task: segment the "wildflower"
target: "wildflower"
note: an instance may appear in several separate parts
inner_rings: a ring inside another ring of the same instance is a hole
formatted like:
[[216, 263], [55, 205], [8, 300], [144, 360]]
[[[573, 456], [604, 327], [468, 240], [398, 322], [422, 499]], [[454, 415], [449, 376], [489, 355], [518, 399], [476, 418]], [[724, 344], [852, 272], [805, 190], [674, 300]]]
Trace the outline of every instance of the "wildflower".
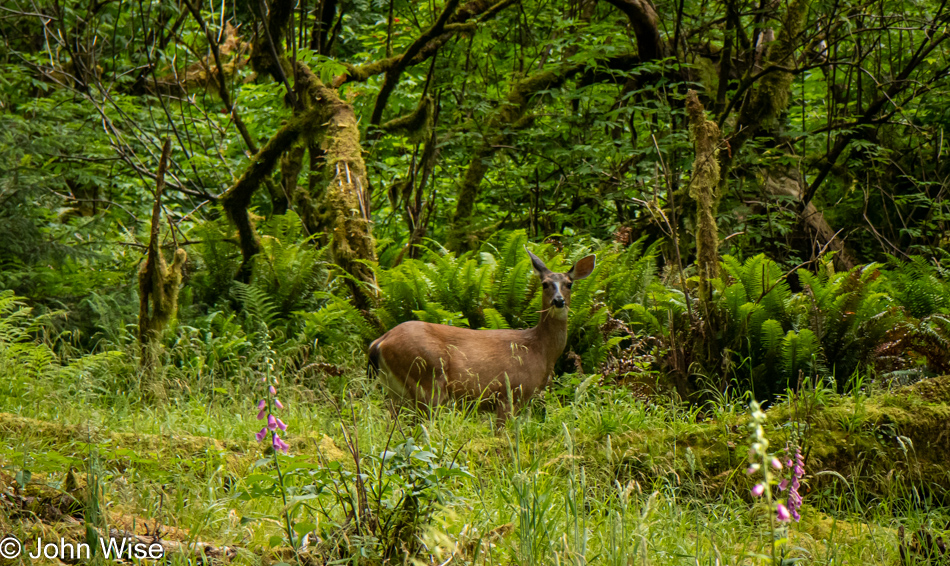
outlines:
[[790, 481], [786, 478], [781, 481], [778, 487], [779, 491], [781, 492], [788, 488], [789, 482]]
[[802, 498], [799, 492], [801, 478], [804, 476], [804, 459], [800, 447], [796, 446], [794, 454], [794, 464], [792, 471], [787, 500], [787, 508], [792, 518], [796, 521], [800, 521], [800, 515], [798, 511], [802, 504]]
[[774, 457], [773, 456], [770, 462], [770, 463], [773, 468], [777, 470], [781, 470], [782, 469], [782, 465], [778, 458]]
[[289, 445], [284, 441], [280, 439], [279, 435], [275, 432], [272, 436], [273, 436], [272, 445], [275, 451], [283, 451], [286, 453], [289, 449]]
[[[288, 426], [276, 416], [272, 411], [286, 408], [276, 397], [277, 391], [276, 386], [280, 381], [268, 371], [262, 379], [267, 391], [263, 399], [259, 400], [257, 404], [258, 413], [256, 419], [261, 420], [266, 419], [265, 426], [254, 436], [259, 441], [264, 441], [269, 431], [271, 435], [274, 450], [288, 452], [289, 446], [278, 435], [278, 431], [285, 432]], [[268, 365], [269, 370], [274, 369]]]
[[777, 506], [777, 519], [782, 522], [786, 522], [790, 520], [790, 515], [789, 511], [785, 505], [780, 502]]
[[765, 483], [759, 483], [752, 488], [751, 492], [753, 496], [758, 497], [762, 496], [765, 491], [766, 485]]

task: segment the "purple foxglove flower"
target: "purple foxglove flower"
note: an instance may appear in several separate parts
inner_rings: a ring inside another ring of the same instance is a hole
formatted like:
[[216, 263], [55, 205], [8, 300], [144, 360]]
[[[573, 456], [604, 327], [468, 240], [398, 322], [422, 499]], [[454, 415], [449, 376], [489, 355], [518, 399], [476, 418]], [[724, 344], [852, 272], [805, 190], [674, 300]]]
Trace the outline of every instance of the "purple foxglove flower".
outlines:
[[777, 519], [782, 522], [786, 522], [790, 520], [791, 516], [788, 510], [784, 504], [779, 503], [777, 506]]
[[257, 407], [257, 408], [259, 411], [263, 410], [266, 406], [266, 401], [263, 399], [261, 399], [258, 404]]
[[751, 492], [754, 497], [758, 497], [762, 496], [764, 492], [766, 487], [766, 483], [759, 483], [752, 488]]
[[285, 442], [281, 440], [277, 433], [273, 433], [273, 440], [272, 445], [275, 451], [280, 450], [286, 453], [289, 449], [289, 445]]
[[276, 419], [273, 414], [268, 414], [267, 417], [267, 428], [272, 431], [274, 431], [277, 427], [277, 423]]
[[746, 472], [749, 476], [759, 470], [760, 466], [758, 463], [754, 463], [747, 468]]
[[788, 479], [783, 479], [780, 483], [778, 487], [779, 491], [783, 491], [788, 487], [789, 483]]
[[286, 431], [287, 427], [288, 426], [284, 423], [278, 418], [276, 418], [276, 425], [280, 430], [285, 431]]
[[265, 427], [255, 434], [255, 436], [258, 442], [259, 442], [263, 441], [266, 436], [267, 432], [267, 428]]
[[261, 409], [260, 410], [257, 416], [257, 420], [263, 420], [266, 414], [266, 407], [265, 407]]
[[284, 409], [284, 405], [281, 403], [279, 399], [274, 399], [275, 406], [279, 409]]
[[276, 389], [272, 384], [269, 388], [269, 391], [271, 395], [276, 395]]
[[777, 470], [781, 470], [782, 469], [782, 465], [778, 458], [773, 457], [770, 462], [771, 466], [775, 469]]

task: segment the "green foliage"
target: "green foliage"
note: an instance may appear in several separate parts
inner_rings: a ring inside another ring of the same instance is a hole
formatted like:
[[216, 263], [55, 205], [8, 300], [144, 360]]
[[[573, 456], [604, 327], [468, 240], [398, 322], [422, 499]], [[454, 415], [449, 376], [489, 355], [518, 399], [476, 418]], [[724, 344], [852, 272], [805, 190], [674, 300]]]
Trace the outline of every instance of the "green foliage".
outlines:
[[908, 261], [901, 261], [892, 256], [889, 261], [890, 268], [887, 287], [892, 297], [901, 305], [905, 307], [910, 315], [917, 318], [924, 318], [933, 314], [950, 314], [950, 280], [945, 270], [936, 267], [923, 256], [911, 256]]
[[[457, 500], [452, 491], [459, 479], [472, 478], [466, 467], [459, 465], [446, 450], [408, 437], [400, 445], [380, 447], [378, 453], [363, 454], [356, 446], [350, 446], [353, 469], [336, 460], [315, 464], [297, 454], [281, 458], [280, 473], [265, 459], [257, 461], [236, 497], [244, 501], [275, 497], [282, 492], [286, 493], [287, 511], [297, 537], [309, 535], [322, 542], [312, 550], [329, 563], [362, 558], [379, 562], [392, 561], [419, 553], [421, 537], [438, 509]], [[283, 521], [282, 515], [260, 518]], [[284, 542], [278, 536], [271, 546]]]
[[303, 226], [298, 216], [291, 211], [286, 214], [276, 217], [269, 223], [262, 227], [261, 252], [256, 255], [251, 286], [261, 290], [274, 305], [275, 315], [286, 319], [291, 313], [314, 307], [314, 291], [328, 284], [329, 271], [323, 258], [326, 254], [326, 249], [314, 249], [310, 238], [305, 236]]

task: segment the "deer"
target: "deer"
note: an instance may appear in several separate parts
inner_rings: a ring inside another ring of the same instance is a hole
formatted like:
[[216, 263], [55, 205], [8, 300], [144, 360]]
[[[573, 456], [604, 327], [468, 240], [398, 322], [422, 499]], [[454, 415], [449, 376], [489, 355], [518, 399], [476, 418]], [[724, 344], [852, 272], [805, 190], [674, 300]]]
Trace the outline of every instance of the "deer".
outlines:
[[578, 261], [565, 274], [550, 271], [542, 260], [525, 247], [542, 287], [542, 307], [537, 325], [527, 329], [472, 329], [419, 321], [407, 321], [396, 326], [371, 343], [368, 352], [367, 374], [380, 377], [388, 397], [398, 405], [409, 404], [423, 410], [461, 400], [474, 402], [480, 410], [495, 410], [497, 424], [501, 425], [533, 396], [547, 387], [555, 365], [567, 344], [568, 316], [573, 282], [588, 277], [595, 267], [595, 255], [589, 255]]

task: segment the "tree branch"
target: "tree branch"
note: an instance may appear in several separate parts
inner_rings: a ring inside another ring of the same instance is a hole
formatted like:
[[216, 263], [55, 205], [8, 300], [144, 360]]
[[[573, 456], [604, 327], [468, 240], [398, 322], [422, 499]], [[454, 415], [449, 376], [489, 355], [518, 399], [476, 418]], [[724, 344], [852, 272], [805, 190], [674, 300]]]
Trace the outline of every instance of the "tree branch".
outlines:
[[461, 0], [447, 0], [444, 10], [433, 26], [413, 42], [405, 51], [397, 64], [386, 72], [384, 81], [377, 97], [370, 121], [371, 126], [378, 126], [389, 97], [396, 86], [402, 73], [408, 66], [410, 61], [433, 39], [442, 34], [445, 27]]

